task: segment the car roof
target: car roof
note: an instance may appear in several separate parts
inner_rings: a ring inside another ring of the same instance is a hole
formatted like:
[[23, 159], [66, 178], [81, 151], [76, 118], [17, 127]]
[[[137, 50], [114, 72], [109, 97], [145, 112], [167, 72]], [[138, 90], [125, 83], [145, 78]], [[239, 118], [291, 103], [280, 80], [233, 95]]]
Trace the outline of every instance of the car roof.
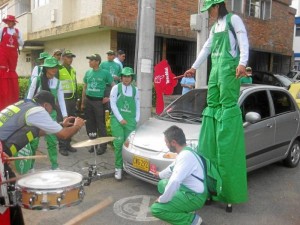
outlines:
[[261, 89], [276, 90], [285, 90], [285, 91], [287, 90], [283, 87], [275, 86], [271, 85], [255, 84], [242, 84], [240, 90], [241, 91], [252, 89], [254, 90]]
[[[275, 86], [271, 85], [255, 84], [241, 84], [240, 91], [242, 92], [246, 90], [255, 90], [259, 89], [266, 90], [266, 89], [271, 90], [279, 90], [283, 91], [288, 92], [284, 87]], [[208, 86], [202, 86], [202, 87], [194, 89], [195, 90], [204, 89], [208, 89]]]

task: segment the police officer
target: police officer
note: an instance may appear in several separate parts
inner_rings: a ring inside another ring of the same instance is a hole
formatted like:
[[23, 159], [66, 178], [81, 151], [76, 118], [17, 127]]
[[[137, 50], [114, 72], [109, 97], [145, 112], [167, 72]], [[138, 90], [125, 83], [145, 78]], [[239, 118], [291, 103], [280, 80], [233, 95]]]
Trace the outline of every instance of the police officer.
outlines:
[[[61, 65], [59, 70], [58, 77], [61, 83], [64, 94], [64, 97], [68, 116], [75, 116], [76, 114], [77, 89], [77, 82], [76, 73], [75, 69], [71, 66], [73, 60], [76, 56], [69, 50], [67, 50], [62, 53], [62, 65]], [[60, 140], [59, 138], [59, 153], [65, 156], [67, 156], [70, 154], [67, 152], [76, 152], [77, 150], [70, 145], [71, 139], [65, 140]], [[58, 120], [62, 121], [62, 117]]]
[[[53, 108], [56, 108], [54, 96], [48, 91], [43, 90], [34, 96], [32, 100], [26, 99], [9, 106], [0, 112], [0, 172], [0, 182], [7, 180], [6, 171], [8, 171], [11, 178], [15, 176], [11, 169], [10, 169], [6, 163], [3, 165], [5, 161], [5, 157], [14, 155], [21, 149], [36, 137], [47, 134], [55, 134], [57, 137], [65, 139], [70, 137], [77, 133], [82, 126], [84, 126], [85, 121], [83, 119], [71, 117], [65, 119], [62, 123], [63, 127], [52, 119], [49, 114], [52, 112]], [[19, 206], [9, 207], [9, 208], [2, 205], [9, 205], [11, 201], [8, 196], [7, 190], [6, 190], [1, 183], [0, 194], [0, 223], [7, 225], [22, 225], [24, 224], [22, 212]]]

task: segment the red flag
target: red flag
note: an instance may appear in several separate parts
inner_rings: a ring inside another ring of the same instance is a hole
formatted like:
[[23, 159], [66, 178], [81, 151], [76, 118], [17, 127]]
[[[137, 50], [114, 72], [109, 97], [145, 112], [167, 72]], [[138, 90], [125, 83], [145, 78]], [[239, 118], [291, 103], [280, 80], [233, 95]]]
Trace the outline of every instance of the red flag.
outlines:
[[173, 79], [175, 76], [172, 72], [167, 60], [162, 60], [161, 62], [157, 64], [154, 68], [154, 82], [156, 93], [156, 113], [160, 115], [163, 111], [164, 107], [163, 94], [168, 95], [172, 94], [175, 86], [176, 86], [178, 81], [175, 79]]

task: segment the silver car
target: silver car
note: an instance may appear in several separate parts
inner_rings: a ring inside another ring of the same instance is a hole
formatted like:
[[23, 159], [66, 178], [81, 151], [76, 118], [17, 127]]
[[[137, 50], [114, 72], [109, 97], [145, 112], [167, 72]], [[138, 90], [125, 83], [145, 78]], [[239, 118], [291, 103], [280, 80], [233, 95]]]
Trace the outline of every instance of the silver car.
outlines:
[[[289, 167], [295, 167], [298, 165], [300, 156], [300, 132], [299, 123], [300, 113], [297, 105], [288, 91], [283, 88], [279, 87], [263, 85], [247, 85], [241, 87], [239, 101], [244, 123], [245, 138], [246, 146], [247, 170], [251, 171], [267, 165], [277, 161], [283, 160], [284, 164]], [[154, 170], [160, 171], [166, 168], [174, 159], [174, 155], [170, 153], [164, 141], [164, 137], [163, 132], [172, 125], [176, 125], [183, 129], [187, 140], [187, 144], [195, 148], [197, 147], [200, 130], [201, 128], [202, 112], [206, 105], [207, 88], [193, 90], [182, 96], [167, 106], [161, 115], [152, 117], [145, 123], [132, 132], [123, 146], [123, 152], [124, 170], [129, 174], [154, 185], [159, 181], [150, 173]]]

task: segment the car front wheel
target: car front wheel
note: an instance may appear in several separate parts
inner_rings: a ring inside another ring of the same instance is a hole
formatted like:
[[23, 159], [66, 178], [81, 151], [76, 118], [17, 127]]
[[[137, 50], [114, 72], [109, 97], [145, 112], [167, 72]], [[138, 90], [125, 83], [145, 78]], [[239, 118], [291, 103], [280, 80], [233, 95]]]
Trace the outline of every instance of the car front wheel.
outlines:
[[300, 154], [300, 142], [297, 140], [295, 140], [291, 146], [290, 148], [287, 156], [285, 160], [284, 158], [284, 164], [288, 167], [294, 168], [295, 167], [299, 164]]

